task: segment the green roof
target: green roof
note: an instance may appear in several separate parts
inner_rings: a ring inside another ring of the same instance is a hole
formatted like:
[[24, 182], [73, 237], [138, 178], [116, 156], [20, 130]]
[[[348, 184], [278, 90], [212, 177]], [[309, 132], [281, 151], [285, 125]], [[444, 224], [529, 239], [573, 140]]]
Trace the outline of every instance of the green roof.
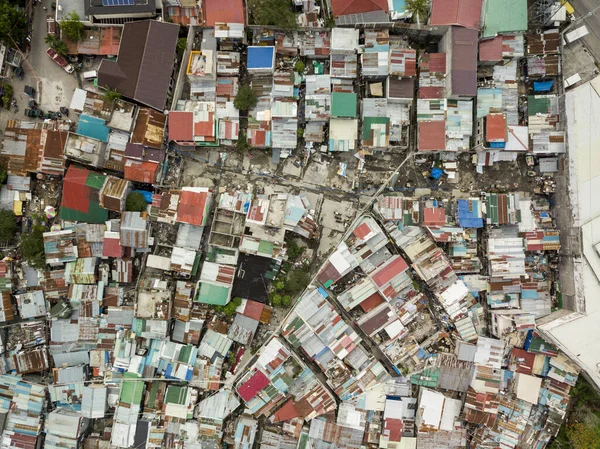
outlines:
[[527, 0], [487, 0], [484, 21], [483, 38], [492, 37], [502, 33], [527, 31], [528, 25]]
[[433, 367], [424, 370], [424, 371], [415, 374], [410, 377], [411, 384], [432, 388], [437, 388], [438, 380], [440, 376], [440, 367]]
[[90, 200], [89, 204], [88, 211], [84, 212], [62, 206], [60, 209], [60, 219], [68, 221], [78, 221], [90, 223], [104, 223], [108, 218], [108, 210], [100, 207], [99, 203]]
[[528, 96], [528, 116], [535, 116], [538, 114], [548, 114], [551, 108], [551, 99], [546, 96]]
[[363, 141], [370, 141], [372, 137], [372, 124], [388, 124], [390, 120], [388, 117], [366, 117], [363, 119], [362, 132], [362, 137]]
[[331, 102], [331, 117], [341, 117], [354, 118], [356, 117], [357, 103], [357, 96], [355, 93], [333, 92]]
[[165, 401], [166, 404], [176, 404], [183, 405], [186, 403], [187, 391], [187, 387], [177, 386], [170, 385], [167, 390]]
[[222, 286], [217, 285], [205, 282], [202, 282], [197, 299], [198, 302], [207, 304], [225, 306], [228, 302], [230, 289], [228, 287]]
[[86, 186], [98, 189], [102, 188], [106, 179], [106, 176], [99, 173], [91, 172], [89, 172], [89, 174], [86, 180], [85, 184]]
[[[125, 372], [123, 375], [124, 381], [123, 379], [122, 386], [120, 396], [120, 402], [132, 405], [135, 404], [140, 404], [143, 394], [144, 387], [145, 383], [139, 379], [138, 375], [134, 373]], [[131, 381], [124, 380], [128, 378], [137, 380]]]

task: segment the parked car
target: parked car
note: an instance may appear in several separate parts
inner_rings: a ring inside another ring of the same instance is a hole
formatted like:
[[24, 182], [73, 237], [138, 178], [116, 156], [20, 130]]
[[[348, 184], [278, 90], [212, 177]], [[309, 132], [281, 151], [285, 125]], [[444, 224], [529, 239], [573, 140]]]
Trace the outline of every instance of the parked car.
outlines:
[[33, 97], [34, 97], [36, 92], [34, 88], [30, 86], [25, 86], [24, 89], [24, 91], [28, 96]]
[[74, 71], [74, 67], [70, 64], [68, 63], [67, 59], [57, 53], [54, 49], [50, 48], [49, 47], [46, 51], [47, 55], [51, 58], [68, 73], [73, 73]]

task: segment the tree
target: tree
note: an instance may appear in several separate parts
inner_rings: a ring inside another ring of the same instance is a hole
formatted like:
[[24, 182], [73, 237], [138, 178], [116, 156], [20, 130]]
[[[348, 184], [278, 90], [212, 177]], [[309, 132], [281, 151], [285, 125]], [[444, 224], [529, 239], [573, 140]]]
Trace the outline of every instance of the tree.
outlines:
[[288, 260], [294, 262], [292, 261], [296, 261], [299, 256], [303, 253], [304, 249], [304, 248], [299, 246], [294, 239], [290, 238], [289, 240], [286, 240]]
[[122, 94], [120, 93], [115, 89], [111, 89], [110, 87], [106, 86], [105, 85], [105, 90], [106, 90], [103, 95], [103, 99], [107, 101], [112, 102], [114, 101], [122, 98]]
[[412, 17], [416, 19], [418, 25], [420, 26], [422, 20], [424, 21], [427, 16], [429, 12], [429, 0], [406, 0], [406, 10], [412, 14]]
[[143, 212], [147, 210], [147, 206], [148, 204], [144, 196], [139, 192], [133, 192], [129, 193], [126, 199], [126, 211]]
[[242, 298], [238, 297], [234, 297], [229, 303], [224, 306], [216, 306], [216, 310], [230, 317], [236, 314], [236, 308], [240, 306], [242, 302]]
[[83, 37], [84, 30], [85, 28], [83, 24], [80, 20], [80, 16], [75, 12], [73, 11], [65, 15], [65, 17], [61, 20], [60, 25], [61, 33], [65, 36], [70, 40], [74, 42], [80, 41]]
[[3, 84], [4, 93], [2, 97], [2, 102], [5, 108], [9, 108], [12, 98], [13, 90], [11, 85], [4, 83], [6, 84]]
[[17, 225], [16, 218], [15, 214], [11, 211], [2, 209], [0, 212], [0, 242], [7, 242], [12, 241], [15, 236], [17, 229]]
[[14, 44], [11, 39], [18, 43], [21, 43], [25, 36], [27, 31], [27, 22], [22, 12], [19, 10], [7, 0], [0, 0], [0, 40], [8, 44], [12, 47]]
[[68, 48], [64, 41], [53, 35], [49, 34], [45, 37], [45, 41], [47, 45], [61, 55], [65, 57], [68, 55]]
[[5, 165], [0, 165], [0, 184], [6, 184], [8, 175], [7, 168]]
[[185, 38], [179, 38], [177, 42], [177, 45], [176, 50], [179, 57], [182, 57], [186, 49], [187, 45], [187, 39]]
[[252, 108], [257, 104], [258, 100], [256, 95], [249, 84], [244, 84], [239, 87], [238, 92], [234, 100], [234, 107], [241, 111], [245, 111]]
[[305, 69], [305, 65], [304, 62], [300, 61], [297, 61], [294, 66], [294, 70], [299, 73], [303, 73]]
[[40, 225], [35, 225], [30, 233], [21, 236], [20, 252], [22, 257], [34, 268], [43, 269], [45, 266], [45, 260], [43, 236], [44, 227]]
[[250, 146], [248, 143], [246, 133], [240, 130], [237, 141], [236, 142], [236, 147], [239, 151], [244, 152], [249, 150]]
[[293, 270], [289, 276], [286, 283], [285, 291], [291, 295], [299, 294], [310, 282], [310, 277], [308, 272], [305, 268]]
[[247, 3], [252, 21], [253, 25], [272, 25], [283, 29], [292, 30], [297, 27], [296, 17], [291, 8], [291, 2], [288, 0], [248, 0]]

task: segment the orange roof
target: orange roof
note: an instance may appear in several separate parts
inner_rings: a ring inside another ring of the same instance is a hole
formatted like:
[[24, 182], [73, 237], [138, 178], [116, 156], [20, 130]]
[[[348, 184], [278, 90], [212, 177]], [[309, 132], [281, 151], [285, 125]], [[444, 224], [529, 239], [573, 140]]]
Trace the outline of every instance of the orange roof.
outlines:
[[156, 173], [158, 168], [158, 164], [154, 162], [141, 162], [129, 160], [125, 163], [124, 172], [124, 178], [128, 180], [133, 181], [147, 183], [154, 183], [156, 179]]
[[169, 113], [168, 120], [168, 135], [169, 141], [193, 141], [193, 113], [185, 111], [173, 111]]
[[204, 223], [205, 208], [207, 200], [208, 192], [204, 191], [200, 192], [191, 191], [187, 190], [183, 190], [180, 197], [177, 212], [177, 220], [186, 223], [198, 226], [202, 226]]
[[206, 26], [214, 27], [216, 23], [222, 22], [223, 23], [240, 23], [245, 24], [245, 12], [243, 0], [205, 0], [204, 5], [206, 21], [205, 20]]
[[334, 17], [345, 15], [365, 13], [369, 12], [382, 10], [386, 12], [389, 12], [387, 0], [331, 0], [332, 10]]
[[507, 138], [507, 124], [505, 115], [501, 113], [494, 114], [488, 114], [486, 117], [486, 142], [506, 142]]

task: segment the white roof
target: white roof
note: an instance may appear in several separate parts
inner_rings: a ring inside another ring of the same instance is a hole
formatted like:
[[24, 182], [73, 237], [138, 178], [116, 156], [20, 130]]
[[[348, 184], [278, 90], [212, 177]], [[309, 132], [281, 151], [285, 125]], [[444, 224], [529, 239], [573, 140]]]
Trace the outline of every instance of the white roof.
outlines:
[[359, 36], [359, 29], [343, 28], [332, 28], [331, 49], [334, 50], [350, 51], [358, 48]]
[[538, 404], [539, 393], [541, 386], [542, 379], [537, 377], [521, 373], [516, 373], [515, 378], [515, 387], [517, 398], [523, 400], [532, 404]]
[[575, 264], [576, 304], [582, 313], [562, 314], [558, 319], [538, 327], [543, 334], [586, 370], [593, 381], [600, 387], [600, 327], [597, 323], [600, 319], [600, 282], [594, 268], [600, 271], [600, 259], [592, 247], [600, 240], [600, 221], [593, 219], [600, 216], [600, 203], [595, 196], [600, 188], [600, 154], [597, 150], [600, 146], [600, 127], [589, 125], [600, 119], [600, 76], [571, 90], [566, 93], [565, 105], [568, 129], [568, 141], [570, 165], [569, 174], [569, 192], [571, 196], [572, 213], [575, 219], [575, 226], [583, 226], [583, 239], [582, 244], [585, 257], [579, 258]]

